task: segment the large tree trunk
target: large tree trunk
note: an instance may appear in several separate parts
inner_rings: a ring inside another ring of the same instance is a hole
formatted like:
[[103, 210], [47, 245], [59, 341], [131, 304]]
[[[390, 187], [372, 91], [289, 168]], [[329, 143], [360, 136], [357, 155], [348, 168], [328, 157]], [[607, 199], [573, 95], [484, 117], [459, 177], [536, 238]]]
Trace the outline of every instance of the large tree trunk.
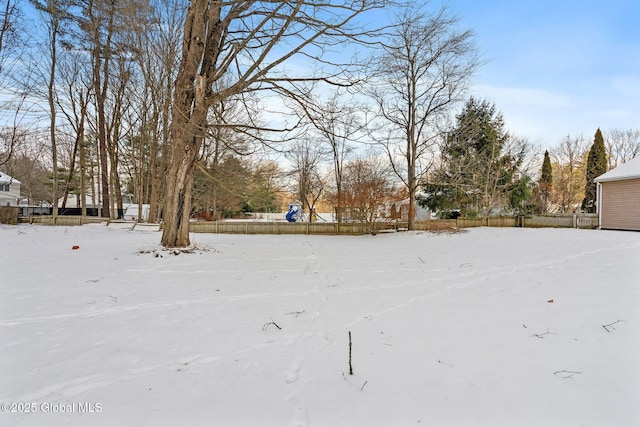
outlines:
[[[207, 108], [199, 94], [203, 89], [203, 79], [198, 79], [198, 86], [195, 91], [189, 89], [179, 75], [176, 86], [176, 101], [174, 105], [174, 119], [171, 125], [171, 136], [172, 146], [166, 178], [166, 194], [163, 212], [163, 232], [161, 243], [164, 247], [184, 247], [190, 245], [188, 226], [191, 213], [191, 193], [196, 159], [201, 146], [203, 129]], [[193, 94], [193, 109], [184, 106], [185, 92]], [[176, 117], [190, 117], [185, 123], [177, 119]], [[182, 97], [182, 103], [177, 102]]]
[[[163, 212], [163, 232], [161, 243], [164, 247], [184, 247], [190, 244], [188, 228], [191, 211], [191, 194], [196, 158], [199, 151], [206, 124], [206, 116], [209, 105], [205, 97], [207, 89], [207, 72], [213, 72], [208, 65], [212, 58], [206, 58], [203, 40], [207, 40], [207, 45], [215, 46], [221, 35], [221, 29], [217, 28], [207, 35], [208, 22], [218, 22], [220, 11], [219, 6], [211, 6], [205, 1], [192, 2], [186, 18], [181, 63], [176, 80], [173, 100], [172, 121], [170, 127], [171, 150], [166, 177], [166, 194]], [[203, 69], [202, 75], [200, 71], [201, 65]]]
[[411, 129], [408, 133], [407, 160], [407, 187], [409, 195], [408, 218], [408, 224], [407, 226], [408, 230], [414, 230], [415, 226], [416, 209], [415, 202], [416, 190], [418, 186], [417, 181], [416, 162], [417, 164], [417, 145], [415, 141], [415, 130]]
[[173, 144], [166, 182], [166, 195], [163, 213], [163, 232], [161, 243], [164, 247], [185, 247], [190, 245], [188, 225], [191, 213], [191, 194], [196, 157], [200, 143], [199, 138], [190, 136], [195, 132], [172, 125]]
[[407, 226], [408, 230], [414, 230], [415, 228], [416, 207], [415, 204], [415, 190], [411, 190], [413, 191], [409, 191], [409, 195], [408, 218], [408, 224]]

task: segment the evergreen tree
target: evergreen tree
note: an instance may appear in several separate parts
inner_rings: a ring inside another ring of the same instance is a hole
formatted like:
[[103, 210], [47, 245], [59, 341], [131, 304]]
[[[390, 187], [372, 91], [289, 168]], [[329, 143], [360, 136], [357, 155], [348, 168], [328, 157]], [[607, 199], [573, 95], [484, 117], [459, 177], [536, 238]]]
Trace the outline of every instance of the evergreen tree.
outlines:
[[596, 184], [593, 180], [607, 171], [607, 159], [603, 136], [599, 128], [598, 128], [595, 134], [594, 143], [589, 151], [586, 168], [586, 176], [585, 197], [582, 204], [582, 208], [584, 211], [592, 213], [596, 211]]
[[549, 198], [551, 194], [552, 184], [552, 168], [550, 158], [548, 151], [545, 151], [540, 180], [539, 179], [538, 185], [541, 198], [541, 212], [548, 212], [549, 208]]
[[548, 151], [545, 151], [541, 174], [541, 177], [539, 183], [548, 185], [550, 188], [552, 185], [552, 168], [549, 153]]
[[531, 178], [525, 175], [514, 183], [510, 193], [510, 206], [518, 216], [530, 214], [534, 211], [536, 206], [532, 202], [533, 190], [535, 183]]
[[503, 208], [509, 203], [509, 194], [513, 187], [513, 178], [522, 160], [523, 152], [515, 152], [508, 146], [511, 137], [505, 129], [503, 117], [494, 104], [486, 100], [480, 101], [470, 97], [461, 113], [456, 116], [456, 124], [446, 137], [445, 145], [442, 151], [442, 166], [430, 177], [430, 181], [423, 186], [426, 195], [419, 200], [420, 205], [436, 209], [460, 209], [465, 216], [479, 214], [486, 218], [492, 210]]

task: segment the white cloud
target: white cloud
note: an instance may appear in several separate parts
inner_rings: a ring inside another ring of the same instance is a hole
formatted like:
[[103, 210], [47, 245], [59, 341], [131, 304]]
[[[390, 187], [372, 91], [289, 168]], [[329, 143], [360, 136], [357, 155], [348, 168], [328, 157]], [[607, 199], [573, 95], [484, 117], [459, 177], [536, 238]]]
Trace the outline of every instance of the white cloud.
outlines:
[[528, 107], [547, 107], [551, 108], [566, 107], [571, 106], [571, 98], [566, 95], [553, 92], [548, 90], [524, 87], [504, 87], [481, 84], [473, 87], [473, 91], [490, 100], [495, 101], [499, 109], [501, 104], [516, 105], [522, 105]]
[[568, 134], [579, 134], [592, 135], [598, 127], [602, 129], [626, 129], [638, 127], [637, 117], [640, 116], [640, 106], [637, 101], [640, 91], [640, 78], [620, 76], [605, 80], [599, 79], [593, 82], [587, 90], [570, 86], [558, 90], [529, 87], [502, 86], [487, 84], [480, 84], [473, 87], [473, 96], [485, 98], [495, 103], [498, 110], [502, 112], [508, 129], [519, 136], [527, 138], [546, 147], [551, 147], [557, 144]]

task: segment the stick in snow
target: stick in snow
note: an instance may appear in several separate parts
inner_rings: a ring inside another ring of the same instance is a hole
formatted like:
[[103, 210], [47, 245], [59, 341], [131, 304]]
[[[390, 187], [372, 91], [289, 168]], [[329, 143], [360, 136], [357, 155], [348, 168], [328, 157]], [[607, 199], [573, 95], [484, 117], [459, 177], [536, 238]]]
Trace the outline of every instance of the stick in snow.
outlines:
[[348, 332], [349, 340], [349, 374], [352, 375], [353, 375], [352, 361], [352, 348], [351, 331]]

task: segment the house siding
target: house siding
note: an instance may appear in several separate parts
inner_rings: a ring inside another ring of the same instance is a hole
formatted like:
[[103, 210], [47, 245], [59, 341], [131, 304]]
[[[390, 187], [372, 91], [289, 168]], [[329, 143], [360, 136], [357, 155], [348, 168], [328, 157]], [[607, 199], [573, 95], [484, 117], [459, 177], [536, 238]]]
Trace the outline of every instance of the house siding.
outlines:
[[9, 187], [9, 191], [0, 191], [0, 206], [7, 206], [7, 202], [11, 206], [17, 206], [20, 198], [20, 184], [12, 183]]
[[632, 230], [640, 231], [640, 178], [623, 180], [602, 182], [602, 186], [601, 190], [602, 200], [600, 205], [602, 210], [601, 215], [601, 228], [609, 229]]

